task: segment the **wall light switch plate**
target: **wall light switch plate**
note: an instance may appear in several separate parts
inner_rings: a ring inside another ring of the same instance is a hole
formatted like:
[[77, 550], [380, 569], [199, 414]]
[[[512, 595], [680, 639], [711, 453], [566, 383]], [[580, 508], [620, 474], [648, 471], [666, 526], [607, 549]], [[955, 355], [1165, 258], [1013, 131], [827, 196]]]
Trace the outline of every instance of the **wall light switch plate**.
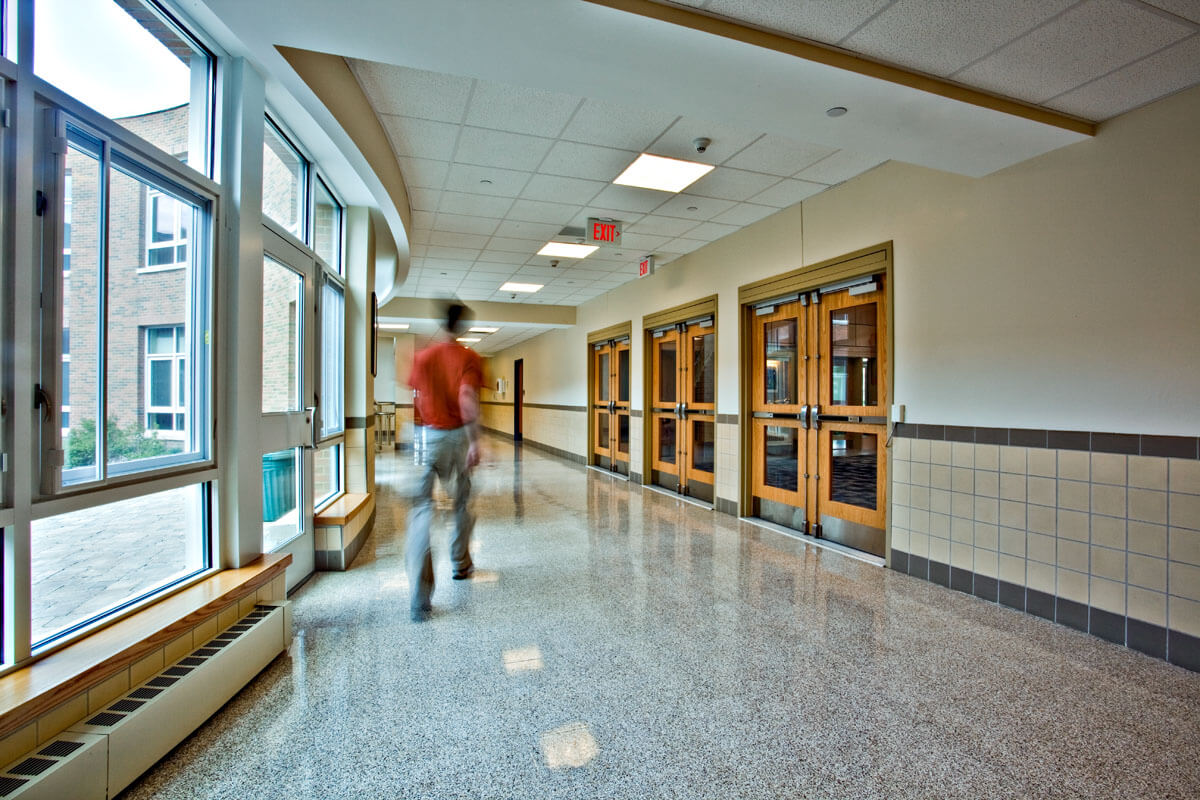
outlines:
[[895, 404], [891, 406], [892, 411], [891, 416], [893, 422], [899, 423], [903, 423], [905, 419], [905, 405], [901, 404]]

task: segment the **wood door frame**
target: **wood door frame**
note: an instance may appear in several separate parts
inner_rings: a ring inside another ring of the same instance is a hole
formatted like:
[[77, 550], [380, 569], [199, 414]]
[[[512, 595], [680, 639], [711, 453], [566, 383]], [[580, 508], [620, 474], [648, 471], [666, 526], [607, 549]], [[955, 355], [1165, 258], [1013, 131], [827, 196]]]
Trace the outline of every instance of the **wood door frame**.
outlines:
[[593, 443], [596, 435], [596, 422], [593, 408], [596, 384], [596, 362], [594, 345], [622, 338], [628, 338], [630, 343], [631, 382], [630, 401], [631, 412], [633, 399], [632, 382], [632, 321], [630, 320], [590, 332], [587, 337], [587, 379], [586, 391], [587, 443], [586, 459], [589, 465], [596, 465]]
[[[889, 356], [880, 377], [885, 386], [880, 395], [884, 410], [889, 409], [894, 401], [892, 394], [895, 373], [894, 342], [894, 257], [892, 240], [747, 284], [739, 287], [739, 335], [741, 359], [739, 381], [740, 392], [739, 413], [740, 467], [739, 516], [750, 515], [753, 506], [754, 432], [753, 418], [754, 366], [754, 305], [776, 298], [818, 289], [841, 281], [873, 274], [884, 274], [886, 334], [878, 342]], [[884, 504], [885, 558], [890, 564], [891, 552], [890, 509]], [[885, 463], [890, 459], [890, 422], [886, 445], [887, 453], [881, 457]], [[890, 462], [885, 469], [884, 476], [892, 474]], [[816, 453], [806, 456], [811, 460], [816, 458]]]

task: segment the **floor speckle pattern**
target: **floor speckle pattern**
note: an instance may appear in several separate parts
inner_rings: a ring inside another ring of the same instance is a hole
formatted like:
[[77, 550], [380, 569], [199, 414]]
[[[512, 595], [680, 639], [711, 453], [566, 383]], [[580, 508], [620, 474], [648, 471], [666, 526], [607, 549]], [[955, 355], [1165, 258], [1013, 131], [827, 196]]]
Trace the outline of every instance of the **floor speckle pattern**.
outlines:
[[476, 482], [475, 578], [451, 582], [446, 554], [449, 504], [441, 501], [433, 535], [438, 577], [431, 622], [409, 622], [402, 550], [412, 458], [385, 456], [376, 463], [380, 492], [376, 531], [348, 573], [320, 573], [294, 595], [294, 645], [204, 726], [122, 795], [125, 800], [149, 798], [933, 798], [1200, 797], [1200, 676], [1072, 630], [810, 545], [510, 443], [491, 440]]

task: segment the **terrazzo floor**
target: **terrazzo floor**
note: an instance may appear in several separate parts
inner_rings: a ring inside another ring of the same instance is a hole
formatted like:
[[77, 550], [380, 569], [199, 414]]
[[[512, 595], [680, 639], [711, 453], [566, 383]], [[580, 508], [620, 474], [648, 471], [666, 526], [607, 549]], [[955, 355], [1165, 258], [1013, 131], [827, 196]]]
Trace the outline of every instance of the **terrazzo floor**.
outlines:
[[122, 798], [571, 798], [1195, 798], [1200, 796], [1200, 675], [1030, 616], [886, 570], [509, 443], [491, 439], [476, 481], [475, 578], [452, 583], [445, 554], [449, 504], [441, 500], [434, 538], [438, 577], [431, 622], [409, 622], [402, 553], [412, 457], [384, 456], [376, 464], [380, 491], [376, 531], [348, 573], [320, 573], [294, 595], [294, 645], [196, 733], [123, 794]]

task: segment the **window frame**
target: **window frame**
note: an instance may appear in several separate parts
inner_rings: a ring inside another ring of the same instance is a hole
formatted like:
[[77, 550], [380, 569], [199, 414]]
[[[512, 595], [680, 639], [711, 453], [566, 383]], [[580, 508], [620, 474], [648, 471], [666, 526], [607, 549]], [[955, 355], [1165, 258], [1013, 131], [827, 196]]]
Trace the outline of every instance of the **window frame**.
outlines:
[[[345, 236], [346, 232], [345, 217], [346, 205], [332, 188], [322, 171], [315, 166], [312, 162], [308, 162], [312, 177], [311, 183], [314, 189], [310, 192], [309, 209], [308, 213], [310, 220], [309, 225], [311, 232], [309, 246], [322, 264], [340, 278], [344, 278]], [[337, 210], [335, 239], [336, 243], [336, 263], [328, 264], [316, 250], [316, 221], [317, 191], [318, 187], [324, 190]]]
[[[59, 198], [63, 197], [67, 144], [84, 138], [100, 150], [102, 238], [106, 240], [110, 226], [106, 195], [112, 169], [200, 209], [191, 237], [191, 257], [195, 266], [187, 290], [188, 304], [186, 324], [194, 331], [190, 354], [195, 375], [190, 389], [196, 452], [163, 456], [111, 464], [103, 457], [102, 414], [97, 413], [98, 436], [95, 479], [64, 485], [60, 482], [66, 445], [56, 415], [42, 416], [40, 441], [35, 444], [41, 459], [40, 485], [35, 492], [35, 502], [86, 492], [98, 506], [106, 501], [100, 489], [128, 484], [152, 484], [156, 478], [208, 470], [216, 466], [216, 439], [212, 424], [217, 398], [214, 384], [216, 283], [215, 274], [220, 189], [210, 179], [153, 147], [114, 122], [106, 120], [36, 77], [38, 108], [44, 120], [44, 155], [40, 185], [51, 200], [39, 226], [42, 245], [41, 277], [46, 306], [41, 313], [42, 362], [39, 383], [52, 399], [61, 397], [62, 267], [62, 223]], [[99, 312], [100, 337], [97, 355], [99, 404], [107, 409], [104, 335], [107, 331], [107, 286], [103, 287], [89, 313]], [[101, 244], [101, 275], [108, 271], [106, 247]], [[49, 372], [50, 361], [58, 364], [57, 374]]]
[[[186, 374], [189, 345], [184, 325], [152, 325], [143, 327], [142, 340], [142, 359], [145, 366], [143, 385], [143, 406], [142, 415], [145, 421], [143, 427], [147, 433], [153, 431], [161, 438], [169, 440], [187, 439], [186, 380], [183, 386], [179, 384], [178, 368], [182, 366]], [[170, 364], [168, 375], [172, 404], [165, 406], [153, 404], [152, 366], [154, 362], [166, 362]], [[152, 331], [170, 330], [173, 350], [169, 353], [152, 353], [150, 345]], [[172, 428], [151, 428], [150, 417], [156, 414], [170, 414], [172, 418]], [[184, 427], [174, 428], [175, 418], [184, 414]]]
[[[152, 240], [155, 229], [157, 201], [162, 198], [174, 201], [176, 211], [178, 211], [178, 201], [154, 188], [146, 187], [144, 209], [145, 224], [144, 228], [143, 261], [138, 268], [138, 273], [152, 273], [186, 268], [190, 254], [190, 242], [187, 231], [180, 235], [183, 224], [184, 214], [176, 213], [173, 228], [174, 236], [170, 241], [153, 243]], [[180, 246], [186, 249], [184, 259], [162, 264], [151, 264], [151, 251], [170, 249], [176, 257]]]
[[[267, 146], [266, 141], [272, 131], [295, 156], [300, 164], [300, 184], [298, 191], [297, 206], [299, 231], [290, 231], [284, 223], [269, 216], [264, 207], [262, 214], [264, 221], [274, 223], [275, 228], [302, 244], [311, 251], [312, 206], [313, 162], [299, 145], [286, 126], [281, 123], [268, 107], [264, 115], [264, 150]], [[266, 171], [264, 166], [262, 193], [265, 198], [266, 192]]]

